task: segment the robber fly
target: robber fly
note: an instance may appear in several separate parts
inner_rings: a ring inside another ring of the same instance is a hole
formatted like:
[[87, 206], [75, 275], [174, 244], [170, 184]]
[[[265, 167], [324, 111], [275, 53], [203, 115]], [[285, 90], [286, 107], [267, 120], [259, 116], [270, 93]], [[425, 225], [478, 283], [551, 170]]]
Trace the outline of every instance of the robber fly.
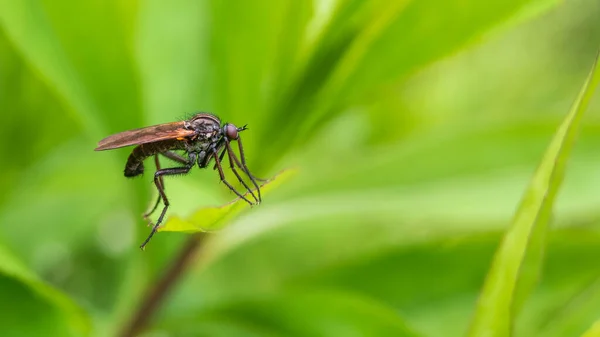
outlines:
[[[255, 177], [251, 174], [246, 164], [243, 148], [239, 133], [247, 129], [246, 125], [239, 128], [230, 123], [221, 124], [220, 120], [217, 116], [206, 113], [198, 113], [188, 120], [156, 125], [138, 129], [121, 132], [102, 139], [98, 144], [96, 151], [107, 150], [133, 145], [137, 145], [133, 150], [127, 161], [124, 172], [125, 177], [136, 177], [144, 172], [144, 160], [149, 157], [154, 156], [157, 169], [154, 175], [154, 183], [158, 191], [158, 198], [153, 208], [143, 216], [146, 220], [155, 211], [162, 200], [163, 208], [147, 239], [143, 242], [140, 248], [144, 249], [161, 224], [169, 206], [169, 202], [165, 192], [163, 176], [180, 175], [187, 174], [196, 163], [201, 168], [206, 168], [213, 159], [214, 165], [213, 169], [217, 169], [222, 182], [240, 198], [252, 205], [259, 204], [261, 200], [260, 188], [255, 180], [262, 180]], [[226, 180], [222, 165], [226, 153], [228, 157], [229, 167], [248, 193], [243, 194], [239, 192]], [[182, 165], [178, 167], [160, 169], [159, 154]], [[256, 194], [242, 178], [236, 168], [240, 169], [248, 178], [255, 188]], [[239, 157], [233, 152], [231, 144], [232, 140], [238, 143]], [[253, 201], [249, 200], [246, 195], [252, 195]], [[173, 151], [183, 151], [183, 155]]]

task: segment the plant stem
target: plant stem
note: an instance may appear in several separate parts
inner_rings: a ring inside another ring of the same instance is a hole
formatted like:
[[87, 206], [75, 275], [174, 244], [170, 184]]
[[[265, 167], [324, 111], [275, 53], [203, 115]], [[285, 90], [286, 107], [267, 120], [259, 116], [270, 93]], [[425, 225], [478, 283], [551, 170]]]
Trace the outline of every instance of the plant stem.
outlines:
[[162, 304], [172, 290], [185, 273], [190, 261], [194, 258], [205, 235], [197, 234], [190, 237], [171, 263], [167, 266], [166, 270], [160, 279], [152, 285], [143, 298], [137, 309], [132, 317], [124, 327], [119, 336], [126, 337], [136, 336], [146, 327], [156, 311], [160, 308]]

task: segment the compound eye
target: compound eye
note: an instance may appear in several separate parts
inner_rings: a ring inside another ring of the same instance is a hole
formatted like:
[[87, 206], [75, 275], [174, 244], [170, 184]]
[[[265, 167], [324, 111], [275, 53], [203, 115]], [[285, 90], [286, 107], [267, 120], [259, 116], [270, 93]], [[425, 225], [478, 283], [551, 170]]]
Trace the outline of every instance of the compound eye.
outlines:
[[230, 140], [237, 140], [238, 138], [238, 131], [236, 127], [232, 124], [227, 124], [225, 127], [225, 133], [226, 137]]

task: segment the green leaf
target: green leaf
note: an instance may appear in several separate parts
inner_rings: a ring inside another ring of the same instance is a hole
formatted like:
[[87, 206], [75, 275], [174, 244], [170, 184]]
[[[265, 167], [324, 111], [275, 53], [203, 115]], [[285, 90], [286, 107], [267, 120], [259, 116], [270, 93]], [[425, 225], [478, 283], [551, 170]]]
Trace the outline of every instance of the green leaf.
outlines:
[[582, 337], [600, 337], [600, 320], [599, 320], [595, 322], [592, 327], [583, 334]]
[[[195, 314], [188, 312], [186, 316], [192, 316], [195, 323], [203, 323], [228, 318], [228, 324], [239, 325], [249, 321], [261, 331], [270, 331], [282, 336], [400, 336], [415, 337], [419, 335], [410, 329], [404, 321], [399, 313], [382, 303], [356, 293], [327, 288], [309, 287], [288, 287], [275, 294], [263, 294], [231, 303], [225, 303], [221, 305]], [[167, 323], [169, 331], [178, 330], [191, 324], [175, 319]]]
[[[249, 207], [248, 203], [240, 198], [238, 198], [233, 201], [221, 206], [201, 208], [190, 216], [185, 219], [177, 216], [170, 217], [164, 226], [159, 227], [159, 231], [189, 232], [187, 233], [203, 232], [220, 229], [245, 209]], [[264, 196], [290, 178], [297, 172], [294, 170], [284, 170], [260, 186], [264, 203]]]
[[[408, 228], [401, 219], [378, 218], [375, 211], [372, 215], [350, 216], [348, 221], [332, 228], [331, 223], [345, 221], [337, 218], [310, 219], [254, 239], [206, 269], [198, 270], [181, 284], [165, 311], [166, 320], [176, 319], [178, 314], [222, 304], [243, 301], [248, 298], [278, 292], [284, 285], [324, 287], [351, 291], [378, 301], [400, 312], [409, 325], [427, 336], [462, 336], [467, 329], [480, 286], [501, 236], [501, 231], [480, 235], [470, 230], [463, 233], [443, 233], [455, 224], [446, 221], [434, 227], [430, 222], [422, 222]], [[531, 306], [526, 306], [528, 320], [518, 322], [524, 327], [522, 336], [578, 336], [592, 320], [573, 306], [581, 300], [571, 301], [571, 285], [588, 284], [591, 275], [600, 275], [597, 261], [600, 251], [600, 238], [592, 229], [576, 228], [552, 232], [543, 282]], [[565, 331], [563, 324], [548, 326], [547, 322], [559, 321], [573, 326], [556, 314], [564, 311], [571, 316], [577, 316], [577, 323], [585, 323], [575, 333], [547, 334], [556, 330]], [[595, 295], [584, 303], [586, 313], [593, 313], [599, 306]], [[360, 218], [371, 218], [367, 226], [360, 222]], [[415, 238], [419, 230], [423, 231], [421, 240]], [[233, 226], [219, 233], [221, 235], [238, 226]], [[444, 275], [443, 283], [439, 281], [439, 275]], [[565, 295], [565, 284], [570, 287]]]
[[[4, 247], [0, 245], [0, 280], [4, 305], [9, 305], [12, 310], [5, 310], [0, 320], [4, 336], [39, 336], [41, 332], [45, 335], [60, 335], [77, 336], [88, 335], [91, 329], [91, 321], [85, 312], [64, 294], [43, 282], [10, 254]], [[35, 324], [29, 324], [33, 317]], [[29, 294], [25, 295], [29, 289]]]
[[[303, 143], [328, 121], [346, 112], [350, 108], [357, 106], [363, 107], [386, 95], [409, 75], [445, 56], [477, 38], [492, 28], [505, 22], [529, 5], [541, 1], [521, 0], [503, 1], [499, 0], [484, 2], [473, 0], [454, 2], [432, 0], [420, 1], [348, 1], [339, 1], [330, 21], [313, 47], [315, 51], [298, 71], [289, 88], [273, 107], [272, 116], [264, 127], [268, 132], [262, 132], [260, 149], [270, 157], [275, 157], [292, 147]], [[384, 121], [389, 124], [390, 113], [386, 110]], [[540, 11], [550, 6], [535, 6]], [[556, 1], [547, 0], [543, 3], [555, 3]], [[273, 137], [279, 141], [272, 142]]]
[[548, 225], [555, 199], [563, 179], [566, 163], [576, 138], [578, 126], [600, 80], [600, 72], [596, 71], [600, 58], [597, 57], [594, 65], [575, 103], [555, 135], [527, 189], [511, 225], [497, 251], [485, 282], [469, 332], [469, 336], [511, 336], [514, 318], [537, 281], [545, 245]]
[[[571, 266], [563, 266], [561, 273], [569, 273], [569, 279], [583, 278], [583, 282], [580, 281], [578, 285], [570, 295], [564, 299], [557, 299], [555, 298], [552, 309], [541, 325], [544, 328], [539, 330], [536, 335], [551, 337], [570, 336], [575, 336], [581, 334], [590, 323], [597, 319], [600, 308], [600, 278], [598, 266], [593, 265], [587, 267], [584, 273], [571, 270]], [[587, 257], [575, 255], [570, 261], [577, 259], [578, 266]], [[519, 320], [519, 326], [526, 326]], [[553, 291], [560, 293], [560, 288]], [[595, 254], [591, 257], [599, 255]]]
[[119, 130], [122, 125], [139, 126], [141, 114], [135, 68], [132, 62], [130, 43], [134, 32], [131, 18], [136, 11], [135, 2], [106, 1], [98, 2], [76, 2], [60, 0], [58, 1], [0, 1], [0, 22], [10, 40], [21, 53], [27, 61], [41, 76], [67, 103], [71, 109], [72, 117], [84, 126], [93, 137], [100, 137], [107, 128], [113, 131]]
[[[0, 115], [0, 158], [12, 158], [3, 162], [3, 173], [0, 177], [0, 188], [3, 192], [0, 196], [0, 205], [10, 199], [13, 188], [17, 188], [22, 174], [30, 166], [35, 165], [37, 160], [53, 150], [55, 146], [69, 139], [81, 131], [76, 123], [63, 112], [64, 108], [61, 103], [51, 91], [46, 84], [41, 81], [9, 42], [4, 31], [0, 30], [0, 86], [0, 99], [3, 111]], [[37, 125], [35, 138], [15, 125]], [[23, 157], [23, 153], [35, 153], [35, 156], [29, 155]]]

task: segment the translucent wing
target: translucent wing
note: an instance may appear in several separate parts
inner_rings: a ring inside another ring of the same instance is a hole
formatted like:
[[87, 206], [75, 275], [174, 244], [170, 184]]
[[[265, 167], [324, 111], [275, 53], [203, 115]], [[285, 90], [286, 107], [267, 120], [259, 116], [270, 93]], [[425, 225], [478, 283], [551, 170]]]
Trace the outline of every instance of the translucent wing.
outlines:
[[95, 150], [97, 151], [113, 149], [123, 147], [148, 143], [165, 140], [183, 138], [191, 136], [195, 134], [195, 130], [189, 130], [184, 127], [184, 122], [180, 121], [152, 126], [121, 132], [107, 137], [98, 142], [98, 146]]

